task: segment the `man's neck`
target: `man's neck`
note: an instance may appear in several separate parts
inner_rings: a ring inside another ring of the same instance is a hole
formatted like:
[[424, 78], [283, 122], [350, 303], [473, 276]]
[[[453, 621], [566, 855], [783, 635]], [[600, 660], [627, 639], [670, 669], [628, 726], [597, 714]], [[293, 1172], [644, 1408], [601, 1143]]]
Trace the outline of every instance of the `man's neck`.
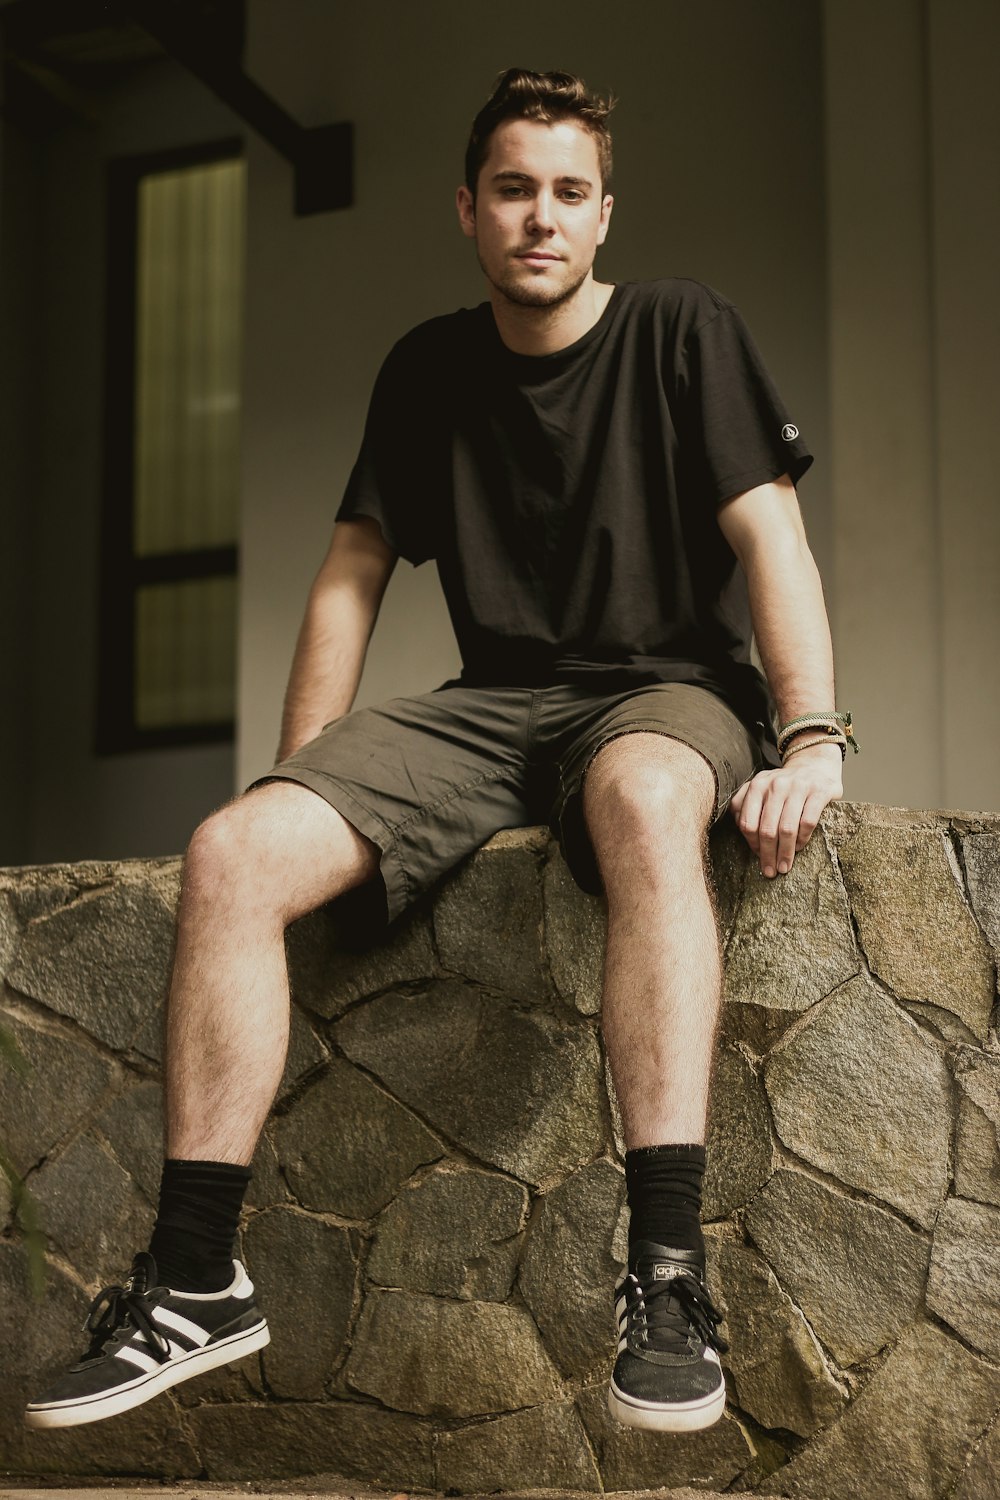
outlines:
[[614, 284], [597, 283], [589, 276], [570, 298], [553, 306], [527, 306], [513, 302], [491, 286], [490, 295], [495, 321], [503, 343], [514, 353], [539, 356], [556, 352], [577, 341], [593, 327], [601, 317], [614, 290]]

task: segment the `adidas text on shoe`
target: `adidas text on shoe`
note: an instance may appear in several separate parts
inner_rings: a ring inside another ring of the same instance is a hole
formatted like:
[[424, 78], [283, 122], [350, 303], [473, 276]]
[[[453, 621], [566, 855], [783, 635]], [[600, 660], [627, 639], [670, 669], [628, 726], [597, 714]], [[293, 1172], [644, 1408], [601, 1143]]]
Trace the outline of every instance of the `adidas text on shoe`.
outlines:
[[269, 1343], [268, 1325], [254, 1300], [252, 1284], [242, 1264], [234, 1262], [234, 1280], [223, 1291], [210, 1294], [181, 1293], [156, 1284], [156, 1266], [150, 1254], [137, 1255], [126, 1285], [106, 1287], [93, 1302], [84, 1328], [93, 1337], [87, 1353], [35, 1401], [30, 1402], [24, 1415], [27, 1426], [38, 1429], [65, 1427], [101, 1420], [138, 1406], [173, 1385], [210, 1369], [236, 1360]]
[[637, 1428], [675, 1432], [693, 1431], [710, 1426], [722, 1416], [725, 1404], [725, 1383], [718, 1355], [729, 1348], [716, 1331], [721, 1319], [705, 1288], [702, 1258], [696, 1253], [641, 1241], [633, 1249], [631, 1268], [615, 1291], [619, 1335], [618, 1350], [608, 1396], [609, 1411], [620, 1423]]

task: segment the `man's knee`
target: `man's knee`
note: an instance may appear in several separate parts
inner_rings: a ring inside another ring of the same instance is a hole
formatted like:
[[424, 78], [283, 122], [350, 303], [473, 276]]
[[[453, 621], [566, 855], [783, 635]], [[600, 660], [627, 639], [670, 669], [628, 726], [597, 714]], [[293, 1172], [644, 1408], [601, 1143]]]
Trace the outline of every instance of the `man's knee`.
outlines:
[[621, 736], [601, 747], [589, 767], [584, 785], [584, 811], [592, 837], [628, 837], [631, 842], [651, 833], [689, 834], [700, 839], [710, 824], [715, 810], [716, 792], [715, 773], [707, 760], [687, 744], [655, 732], [635, 732]]

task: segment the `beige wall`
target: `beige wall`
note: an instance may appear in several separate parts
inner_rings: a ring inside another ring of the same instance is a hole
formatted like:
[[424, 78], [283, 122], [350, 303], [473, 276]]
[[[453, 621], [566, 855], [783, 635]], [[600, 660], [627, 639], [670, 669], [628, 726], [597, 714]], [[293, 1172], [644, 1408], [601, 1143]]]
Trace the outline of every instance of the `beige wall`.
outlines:
[[1000, 10], [988, 1], [834, 0], [825, 7], [826, 150], [828, 183], [830, 368], [834, 549], [832, 584], [840, 697], [854, 709], [864, 750], [850, 776], [850, 795], [899, 805], [993, 809], [999, 806], [997, 658], [1000, 651], [1000, 522], [997, 499], [1000, 447], [996, 410], [1000, 379], [1000, 292], [995, 264], [1000, 233], [1000, 102], [994, 62], [1000, 41]]
[[[444, 0], [383, 0], [374, 10], [285, 0], [253, 0], [248, 68], [284, 105], [310, 125], [348, 117], [356, 126], [357, 201], [351, 210], [303, 221], [290, 216], [291, 175], [282, 161], [257, 140], [250, 143], [249, 297], [239, 769], [245, 779], [267, 768], [274, 749], [282, 690], [307, 588], [329, 540], [334, 512], [357, 449], [371, 382], [390, 343], [422, 318], [483, 300], [483, 281], [451, 208], [469, 125], [498, 71], [509, 65], [567, 68], [616, 93], [616, 201], [611, 234], [597, 266], [606, 280], [687, 274], [719, 287], [742, 307], [799, 422], [820, 455], [828, 454], [820, 12], [791, 0], [642, 3], [505, 4], [502, 8]], [[400, 562], [382, 608], [358, 702], [432, 688], [458, 669], [456, 653], [432, 563], [416, 570]], [[821, 461], [803, 483], [802, 497], [821, 559], [830, 557], [827, 466]]]

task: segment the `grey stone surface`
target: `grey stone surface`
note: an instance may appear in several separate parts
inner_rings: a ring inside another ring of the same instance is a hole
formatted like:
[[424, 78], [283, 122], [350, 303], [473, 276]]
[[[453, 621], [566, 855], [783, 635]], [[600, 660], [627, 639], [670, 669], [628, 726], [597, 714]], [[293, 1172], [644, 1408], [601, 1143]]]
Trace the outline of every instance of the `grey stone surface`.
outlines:
[[[859, 964], [846, 896], [820, 828], [785, 876], [767, 881], [755, 863], [748, 865], [739, 905], [725, 949], [725, 996], [729, 1002], [745, 1002], [782, 1010], [804, 1010], [858, 972]], [[810, 961], [803, 963], [802, 956], [807, 953]]]
[[838, 1423], [817, 1436], [803, 1453], [765, 1482], [762, 1492], [822, 1500], [857, 1500], [859, 1493], [883, 1500], [936, 1500], [948, 1493], [964, 1466], [970, 1449], [1000, 1404], [1000, 1374], [933, 1325], [919, 1324], [910, 1329]]
[[0, 1119], [2, 1123], [2, 1142], [16, 1169], [23, 1175], [92, 1112], [112, 1080], [112, 1066], [80, 1042], [53, 1031], [24, 1023], [3, 1011], [0, 1021], [12, 1038], [27, 1069], [23, 1073], [4, 1063], [0, 1064]]
[[554, 842], [544, 870], [543, 888], [546, 955], [554, 983], [562, 999], [586, 1015], [597, 1015], [601, 1006], [603, 965], [606, 933], [606, 912], [602, 898], [585, 893], [577, 886]]
[[616, 1339], [613, 1314], [613, 1290], [622, 1269], [614, 1253], [615, 1232], [622, 1214], [625, 1186], [623, 1172], [603, 1160], [574, 1173], [562, 1184], [545, 1195], [530, 1229], [519, 1276], [520, 1289], [554, 1361], [565, 1376], [579, 1378], [612, 1364]]
[[290, 1010], [289, 1043], [284, 1072], [277, 1096], [279, 1100], [288, 1095], [304, 1077], [326, 1060], [329, 1054], [314, 1031], [307, 1017], [294, 1003]]
[[117, 1160], [152, 1205], [157, 1204], [163, 1161], [163, 1123], [162, 1090], [159, 1082], [150, 1080], [139, 1083], [114, 1099], [98, 1118], [98, 1128], [106, 1137]]
[[792, 1297], [825, 1345], [842, 1365], [849, 1366], [878, 1352], [912, 1322], [921, 1307], [930, 1254], [929, 1242], [882, 1208], [846, 1196], [794, 1171], [779, 1170], [746, 1211], [746, 1226], [776, 1273], [783, 1290]]
[[953, 1493], [951, 1500], [995, 1500], [1000, 1490], [1000, 1419], [994, 1419], [992, 1426], [988, 1429], [972, 1456]]
[[955, 1189], [958, 1196], [1000, 1206], [1000, 1149], [997, 1144], [1000, 1133], [1000, 1057], [970, 1048], [958, 1052], [954, 1065], [959, 1091], [955, 1152]]
[[1000, 1206], [1000, 1155], [995, 1127], [985, 1114], [966, 1095], [959, 1095], [955, 1149], [954, 1181], [956, 1194], [960, 1197]]
[[438, 973], [429, 916], [423, 909], [409, 913], [387, 931], [382, 942], [359, 953], [347, 946], [351, 937], [347, 911], [334, 903], [318, 910], [290, 926], [285, 933], [292, 999], [311, 1013], [330, 1019], [341, 1014], [353, 1003], [397, 985], [430, 978]]
[[895, 1206], [924, 1226], [931, 1226], [947, 1186], [952, 1115], [951, 1081], [945, 1063], [934, 1043], [888, 999], [860, 976], [837, 993], [786, 1045], [772, 1054], [766, 1068], [766, 1084], [779, 1137], [791, 1150], [824, 1171]]
[[557, 1374], [546, 1354], [529, 1312], [510, 1304], [458, 1301], [401, 1292], [371, 1291], [365, 1302], [346, 1369], [348, 1385], [397, 1410], [425, 1415], [466, 1416], [499, 1413], [548, 1401], [560, 1394]]
[[762, 1083], [741, 1050], [723, 1045], [717, 1049], [712, 1079], [707, 1147], [707, 1166], [703, 1187], [703, 1219], [707, 1221], [723, 1217], [750, 1200], [769, 1177], [773, 1166], [770, 1114]]
[[527, 836], [520, 831], [500, 833], [461, 866], [437, 894], [434, 910], [434, 931], [443, 967], [522, 1001], [542, 1002], [551, 992], [543, 957], [543, 914], [540, 861], [548, 840], [543, 830], [533, 829]]
[[291, 1208], [278, 1207], [251, 1217], [243, 1236], [245, 1260], [270, 1327], [272, 1340], [262, 1354], [268, 1384], [277, 1396], [305, 1399], [322, 1395], [336, 1366], [342, 1359], [352, 1309], [356, 1268], [348, 1231]]
[[305, 1207], [365, 1220], [383, 1208], [417, 1167], [440, 1158], [444, 1150], [431, 1133], [404, 1107], [381, 1091], [369, 1078], [339, 1058], [333, 1058], [326, 1069], [270, 1128], [270, 1135], [292, 1191]]
[[433, 1486], [432, 1433], [430, 1425], [368, 1404], [339, 1402], [268, 1404], [239, 1406], [204, 1406], [189, 1413], [188, 1419], [208, 1475], [212, 1480], [241, 1479], [270, 1481], [303, 1475], [333, 1474], [359, 1477], [372, 1483], [429, 1489]]
[[927, 1024], [938, 1038], [947, 1043], [958, 1046], [976, 1043], [977, 1039], [971, 1030], [951, 1012], [927, 1003], [909, 1001], [903, 1003], [904, 1011]]
[[282, 1173], [275, 1148], [266, 1126], [256, 1148], [253, 1160], [253, 1176], [244, 1199], [244, 1209], [262, 1209], [272, 1206], [291, 1202], [292, 1198]]
[[[744, 987], [724, 1011], [710, 1145], [710, 1285], [728, 1307], [730, 1411], [722, 1424], [690, 1437], [630, 1432], [612, 1424], [600, 1365], [611, 1357], [610, 1287], [624, 1249], [624, 1215], [612, 1224], [622, 1181], [607, 1153], [608, 1106], [594, 1024], [599, 994], [603, 903], [578, 893], [545, 829], [504, 833], [469, 868], [464, 911], [449, 882], [437, 892], [449, 959], [472, 979], [445, 979], [426, 899], [380, 946], [362, 955], [346, 904], [293, 931], [293, 981], [302, 1005], [294, 1013], [285, 1095], [257, 1154], [241, 1243], [275, 1334], [268, 1350], [188, 1383], [137, 1412], [62, 1434], [30, 1435], [20, 1426], [21, 1401], [83, 1350], [78, 1328], [98, 1286], [121, 1278], [142, 1226], [143, 1239], [159, 1180], [159, 1087], [142, 1060], [162, 1055], [162, 1006], [121, 993], [135, 973], [149, 974], [176, 899], [178, 861], [0, 872], [0, 957], [40, 982], [27, 998], [0, 989], [34, 1070], [24, 1083], [0, 1065], [0, 1140], [19, 1147], [42, 1192], [37, 1200], [54, 1241], [47, 1299], [36, 1307], [27, 1291], [22, 1250], [0, 1238], [0, 1469], [294, 1485], [323, 1473], [410, 1490], [504, 1485], [595, 1493], [595, 1454], [605, 1484], [620, 1489], [693, 1483], [700, 1492], [764, 1484], [827, 1500], [855, 1494], [991, 1500], [1000, 1485], [1000, 1057], [993, 1037], [980, 1045], [992, 955], [971, 954], [972, 996], [915, 991], [894, 998], [860, 975], [826, 995], [837, 962], [857, 963], [831, 850], [843, 849], [851, 878], [867, 884], [869, 928], [884, 937], [889, 923], [889, 966], [925, 949], [941, 971], [963, 928], [954, 910], [993, 937], [999, 820], [844, 806], [832, 808], [792, 881], [763, 882], [738, 832], [727, 823], [712, 832], [723, 929]], [[101, 1016], [85, 968], [111, 960], [117, 989]], [[143, 902], [153, 937], [152, 960], [133, 924]], [[321, 1288], [302, 1337], [302, 1287]], [[918, 851], [901, 875], [885, 866], [898, 849]], [[357, 1048], [355, 1062], [323, 1058], [326, 1046]], [[952, 857], [951, 830], [965, 838], [964, 872]], [[525, 1183], [542, 1190], [525, 1224]], [[116, 912], [131, 935], [114, 941], [110, 917]], [[768, 1138], [772, 1099], [781, 1139]], [[876, 881], [866, 866], [875, 852], [883, 863]], [[515, 978], [501, 970], [507, 940]], [[930, 1236], [913, 1226], [936, 1224], [932, 1266]]]
[[404, 1188], [380, 1216], [366, 1268], [368, 1278], [383, 1286], [471, 1300], [505, 1300], [511, 1291], [527, 1208], [527, 1195], [523, 1187], [497, 1174], [477, 1171], [435, 1170], [419, 1182]]
[[171, 1392], [158, 1397], [155, 1402], [98, 1423], [47, 1432], [24, 1431], [22, 1470], [43, 1474], [92, 1476], [106, 1482], [110, 1476], [126, 1476], [162, 1482], [187, 1479], [201, 1473], [202, 1463], [192, 1444], [187, 1425]]
[[604, 1487], [606, 1491], [657, 1489], [690, 1483], [699, 1489], [725, 1490], [751, 1462], [753, 1455], [740, 1426], [727, 1415], [710, 1428], [694, 1433], [654, 1433], [621, 1426], [612, 1419], [607, 1407], [606, 1385], [584, 1391], [578, 1399], [578, 1406], [596, 1456]]
[[873, 971], [902, 999], [927, 1002], [954, 1012], [980, 1039], [986, 1036], [994, 994], [994, 972], [989, 948], [964, 899], [948, 837], [939, 828], [917, 829], [866, 824], [840, 847], [840, 858], [861, 940]]
[[927, 1307], [959, 1333], [966, 1342], [996, 1360], [1000, 1360], [1000, 1209], [958, 1199], [948, 1199], [935, 1225], [927, 1290]]
[[724, 1362], [732, 1373], [737, 1392], [737, 1404], [766, 1428], [784, 1428], [806, 1437], [833, 1420], [846, 1400], [846, 1393], [832, 1375], [817, 1341], [801, 1312], [779, 1286], [769, 1266], [758, 1254], [743, 1246], [725, 1242], [718, 1248], [719, 1286], [727, 1318], [730, 1353]]
[[118, 882], [34, 922], [25, 934], [15, 963], [8, 976], [8, 985], [76, 1021], [95, 1038], [115, 1048], [129, 1048], [144, 1022], [158, 1009], [166, 992], [173, 942], [173, 917], [158, 892], [147, 883], [135, 878]]
[[[30, 1180], [30, 1189], [38, 1207], [40, 1225], [51, 1242], [66, 1255], [88, 1281], [103, 1279], [109, 1271], [117, 1281], [126, 1273], [136, 1250], [142, 1247], [134, 1243], [139, 1224], [138, 1201], [128, 1175], [89, 1134], [77, 1138], [57, 1157], [51, 1158]], [[145, 1204], [144, 1228], [150, 1228], [151, 1217]]]
[[973, 910], [995, 954], [1000, 956], [1000, 830], [970, 834], [961, 841], [968, 884]]
[[[81, 886], [77, 882], [61, 878], [56, 867], [47, 866], [0, 873], [0, 883], [10, 882], [6, 895], [11, 904], [13, 913], [23, 926], [73, 901], [80, 893]], [[104, 883], [110, 878], [110, 866], [104, 866]]]
[[20, 942], [21, 929], [11, 892], [0, 890], [0, 977], [5, 976], [11, 965]]
[[720, 1046], [736, 1046], [759, 1059], [764, 1057], [775, 1047], [792, 1024], [801, 1020], [801, 1012], [783, 1010], [741, 1002], [724, 1006], [721, 1014]]
[[418, 1110], [434, 1127], [479, 1158], [536, 1185], [563, 1174], [596, 1155], [603, 1142], [601, 1064], [595, 1036], [588, 1027], [561, 1028], [542, 1014], [520, 1012], [499, 997], [486, 997], [458, 981], [449, 980], [414, 998], [387, 994], [352, 1012], [337, 1024], [334, 1038], [350, 1058], [377, 1074], [395, 1095]]
[[590, 1492], [601, 1490], [598, 1470], [579, 1417], [571, 1401], [529, 1409], [439, 1435], [435, 1444], [435, 1487], [450, 1494], [534, 1489], [567, 1490]]
[[709, 855], [717, 908], [720, 942], [725, 950], [737, 916], [752, 859], [748, 846], [731, 818], [726, 817], [714, 825], [709, 836]]
[[41, 1394], [86, 1347], [86, 1340], [80, 1333], [91, 1299], [58, 1267], [49, 1267], [42, 1297], [37, 1300], [32, 1289], [26, 1250], [22, 1243], [5, 1240], [0, 1242], [0, 1365], [2, 1371], [0, 1409], [0, 1472], [24, 1468], [25, 1430], [22, 1425], [23, 1404]]

